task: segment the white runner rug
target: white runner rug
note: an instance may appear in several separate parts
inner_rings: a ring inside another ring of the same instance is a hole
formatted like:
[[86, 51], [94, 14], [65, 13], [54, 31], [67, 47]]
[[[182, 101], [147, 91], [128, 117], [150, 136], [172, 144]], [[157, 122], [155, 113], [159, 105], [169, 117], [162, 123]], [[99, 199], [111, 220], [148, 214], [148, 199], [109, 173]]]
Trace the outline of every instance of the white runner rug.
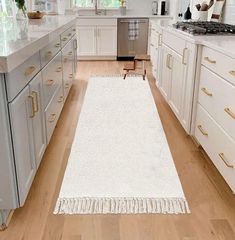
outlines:
[[181, 214], [190, 212], [168, 145], [160, 119], [147, 81], [143, 81], [141, 77], [129, 77], [124, 81], [121, 76], [106, 76], [104, 77], [94, 77], [90, 79], [70, 155], [58, 200], [54, 212], [56, 214], [131, 214], [148, 213]]

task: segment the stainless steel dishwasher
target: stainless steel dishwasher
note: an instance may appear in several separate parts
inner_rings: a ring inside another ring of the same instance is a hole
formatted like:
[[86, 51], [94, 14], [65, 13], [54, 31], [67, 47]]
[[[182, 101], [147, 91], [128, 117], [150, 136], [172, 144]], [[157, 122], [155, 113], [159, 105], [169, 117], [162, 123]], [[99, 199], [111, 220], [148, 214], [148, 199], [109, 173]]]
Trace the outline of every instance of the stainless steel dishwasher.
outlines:
[[[128, 58], [133, 57], [137, 54], [147, 54], [148, 44], [149, 19], [147, 18], [122, 18], [118, 19], [118, 59]], [[129, 25], [132, 20], [133, 23], [133, 20], [137, 20], [138, 24], [138, 38], [135, 40], [129, 40]]]

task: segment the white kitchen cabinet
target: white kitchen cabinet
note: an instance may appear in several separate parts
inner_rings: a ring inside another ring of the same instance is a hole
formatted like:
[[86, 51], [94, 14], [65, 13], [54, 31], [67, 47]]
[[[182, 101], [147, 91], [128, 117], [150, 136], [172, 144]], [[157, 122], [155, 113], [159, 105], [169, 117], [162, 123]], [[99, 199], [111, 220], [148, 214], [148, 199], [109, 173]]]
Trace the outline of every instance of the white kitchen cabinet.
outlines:
[[78, 43], [78, 58], [81, 59], [99, 60], [100, 59], [109, 59], [111, 60], [116, 59], [117, 53], [117, 19], [79, 19], [77, 27]]
[[95, 56], [97, 51], [95, 50], [97, 49], [96, 44], [96, 30], [97, 32], [96, 26], [79, 26], [77, 30], [78, 40], [78, 56]]
[[67, 97], [70, 89], [71, 88], [74, 76], [74, 65], [73, 67], [74, 61], [74, 54], [73, 41], [70, 41], [64, 48], [62, 51], [63, 72], [63, 87], [64, 95], [64, 99], [65, 101]]
[[157, 86], [175, 114], [187, 133], [189, 134], [193, 131], [192, 126], [192, 111], [194, 92], [195, 77], [196, 61], [197, 47], [196, 45], [186, 41], [184, 39], [174, 35], [167, 31], [163, 31], [162, 43], [158, 69], [159, 79]]
[[29, 87], [30, 93], [33, 98], [33, 102], [35, 111], [34, 115], [35, 115], [32, 119], [31, 117], [33, 128], [33, 136], [34, 150], [36, 165], [38, 169], [39, 166], [41, 161], [47, 145], [46, 138], [45, 126], [44, 115], [43, 105], [42, 98], [43, 100], [42, 84], [42, 80], [41, 73], [39, 73], [31, 83], [30, 81]]
[[34, 97], [30, 94], [29, 85], [9, 104], [9, 106], [11, 121], [12, 136], [14, 152], [16, 172], [18, 185], [18, 190], [20, 205], [21, 207], [24, 203], [36, 172], [36, 165], [34, 149], [33, 124], [32, 118], [34, 118], [34, 109], [33, 111], [34, 103], [33, 104]]
[[171, 51], [171, 53], [169, 57], [169, 66], [171, 70], [171, 74], [169, 85], [169, 104], [175, 114], [180, 121], [181, 121], [181, 113], [183, 110], [182, 105], [182, 101], [184, 94], [184, 88], [183, 83], [184, 85], [185, 71], [185, 66], [182, 62], [182, 56], [173, 51]]
[[97, 55], [100, 56], [113, 56], [117, 55], [117, 29], [116, 27], [108, 26], [99, 26], [101, 27], [97, 27]]

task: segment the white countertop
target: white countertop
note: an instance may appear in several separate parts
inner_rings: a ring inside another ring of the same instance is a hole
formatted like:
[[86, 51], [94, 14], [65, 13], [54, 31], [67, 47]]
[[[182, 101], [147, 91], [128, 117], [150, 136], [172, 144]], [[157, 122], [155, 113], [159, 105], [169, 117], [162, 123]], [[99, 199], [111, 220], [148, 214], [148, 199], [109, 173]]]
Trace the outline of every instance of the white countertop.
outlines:
[[64, 16], [60, 15], [58, 16], [44, 16], [43, 19], [38, 20], [18, 21], [14, 19], [10, 18], [0, 18], [0, 73], [5, 73], [10, 71], [22, 63], [31, 56], [38, 51], [47, 45], [60, 34], [77, 21], [75, 16]]
[[195, 35], [195, 36], [172, 27], [172, 21], [162, 20], [157, 22], [157, 23], [161, 28], [178, 36], [188, 41], [198, 45], [206, 46], [224, 54], [230, 57], [235, 59], [235, 35]]

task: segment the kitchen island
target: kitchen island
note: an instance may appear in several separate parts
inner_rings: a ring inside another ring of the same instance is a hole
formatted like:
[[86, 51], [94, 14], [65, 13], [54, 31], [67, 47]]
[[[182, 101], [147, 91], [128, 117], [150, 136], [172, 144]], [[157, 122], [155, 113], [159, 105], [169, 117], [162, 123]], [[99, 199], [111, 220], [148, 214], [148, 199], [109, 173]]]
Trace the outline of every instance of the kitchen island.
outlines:
[[69, 16], [46, 16], [40, 20], [31, 20], [15, 21], [9, 18], [1, 19], [0, 50], [0, 120], [1, 124], [0, 133], [0, 144], [1, 148], [0, 163], [0, 226], [5, 227], [6, 218], [11, 210], [23, 206], [40, 163], [47, 146], [48, 145], [73, 82], [77, 68], [76, 18]]

